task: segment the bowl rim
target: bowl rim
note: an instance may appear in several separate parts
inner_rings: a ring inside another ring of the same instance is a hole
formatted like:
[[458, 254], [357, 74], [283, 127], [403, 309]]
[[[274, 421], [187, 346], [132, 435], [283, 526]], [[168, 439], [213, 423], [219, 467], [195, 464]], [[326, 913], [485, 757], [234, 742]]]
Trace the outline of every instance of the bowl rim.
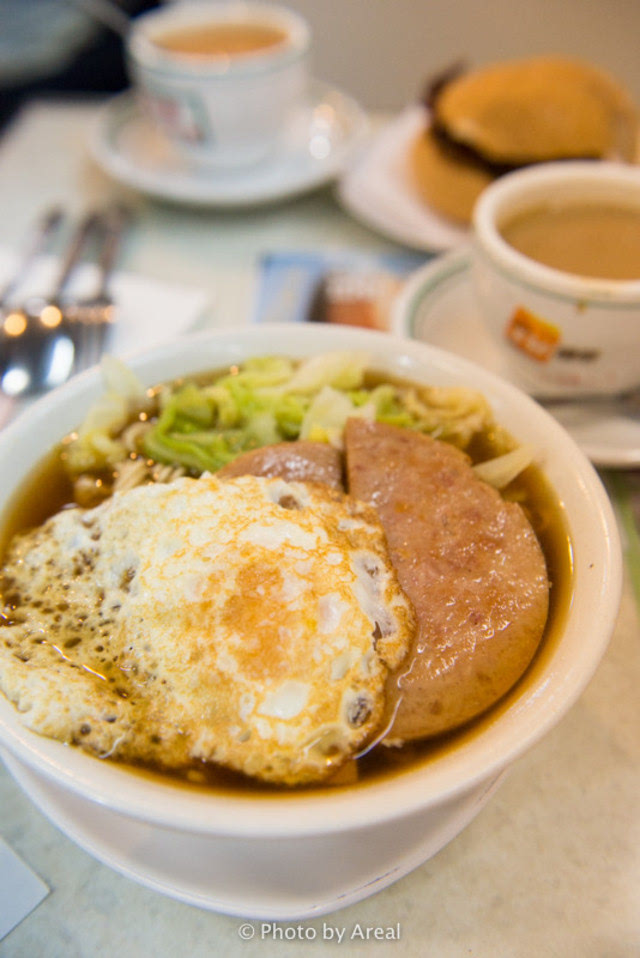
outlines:
[[[139, 69], [164, 75], [168, 79], [218, 80], [223, 81], [254, 75], [261, 77], [305, 56], [309, 51], [311, 44], [311, 30], [307, 21], [301, 14], [282, 5], [266, 3], [261, 0], [230, 0], [226, 3], [211, 4], [210, 0], [184, 0], [184, 2], [145, 11], [135, 18], [127, 42], [127, 56]], [[200, 23], [204, 20], [222, 23], [252, 18], [282, 27], [287, 33], [286, 40], [272, 47], [236, 57], [213, 57], [200, 59], [177, 53], [165, 51], [152, 41], [156, 31], [181, 25], [185, 26]]]
[[500, 220], [508, 211], [515, 212], [554, 198], [554, 191], [560, 195], [561, 202], [570, 203], [568, 193], [577, 198], [579, 190], [585, 190], [584, 197], [604, 197], [611, 189], [618, 195], [632, 187], [637, 193], [633, 206], [640, 208], [640, 169], [619, 162], [589, 160], [563, 161], [540, 164], [510, 172], [497, 179], [484, 190], [475, 205], [472, 217], [473, 241], [486, 262], [513, 281], [521, 283], [541, 295], [555, 295], [565, 299], [589, 301], [590, 305], [623, 306], [631, 305], [637, 308], [640, 304], [640, 280], [608, 280], [567, 273], [538, 262], [515, 250], [503, 237], [499, 230]]
[[[433, 346], [379, 332], [292, 323], [224, 329], [191, 335], [126, 358], [148, 385], [184, 372], [220, 367], [247, 356], [274, 353], [300, 357], [334, 349], [359, 349], [372, 355], [371, 366], [442, 383], [470, 382], [490, 399], [498, 419], [526, 440], [533, 434], [548, 458], [546, 470], [572, 525], [575, 550], [575, 590], [564, 634], [548, 663], [520, 698], [516, 697], [505, 713], [430, 766], [428, 762], [381, 780], [352, 788], [254, 796], [231, 796], [153, 780], [132, 773], [127, 767], [106, 763], [53, 740], [43, 738], [22, 726], [12, 705], [0, 696], [0, 744], [24, 763], [78, 795], [132, 818], [171, 829], [239, 837], [286, 837], [318, 835], [368, 827], [441, 805], [489, 780], [522, 755], [563, 717], [592, 678], [613, 631], [622, 589], [622, 554], [613, 507], [594, 468], [560, 425], [533, 399], [487, 370]], [[0, 461], [10, 456], [19, 471], [6, 479], [0, 470], [0, 504], [6, 509], [7, 495], [43, 456], [30, 448], [50, 438], [53, 420], [56, 441], [78, 422], [77, 410], [100, 393], [99, 371], [94, 368], [37, 401], [0, 433]]]

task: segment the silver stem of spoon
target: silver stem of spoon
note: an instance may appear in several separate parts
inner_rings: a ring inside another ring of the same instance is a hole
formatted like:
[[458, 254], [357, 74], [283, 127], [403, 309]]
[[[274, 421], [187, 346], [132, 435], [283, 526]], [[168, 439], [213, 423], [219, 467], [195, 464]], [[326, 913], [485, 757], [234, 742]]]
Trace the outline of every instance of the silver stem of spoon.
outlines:
[[45, 213], [36, 225], [29, 239], [27, 247], [19, 266], [0, 293], [0, 312], [5, 309], [14, 293], [21, 285], [37, 259], [45, 250], [49, 241], [63, 220], [64, 214], [60, 208], [55, 207]]

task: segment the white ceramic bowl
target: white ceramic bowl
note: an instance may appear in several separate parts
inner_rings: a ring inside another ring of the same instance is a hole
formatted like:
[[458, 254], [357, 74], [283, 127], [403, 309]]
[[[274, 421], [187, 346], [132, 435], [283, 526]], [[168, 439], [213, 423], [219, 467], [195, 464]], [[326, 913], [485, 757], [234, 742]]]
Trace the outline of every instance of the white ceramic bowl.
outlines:
[[473, 217], [474, 251], [472, 270], [473, 282], [486, 323], [515, 377], [532, 393], [542, 396], [569, 396], [587, 393], [615, 393], [640, 385], [640, 278], [626, 281], [585, 278], [542, 265], [513, 249], [499, 232], [504, 221], [519, 213], [546, 205], [594, 202], [627, 205], [640, 213], [640, 168], [620, 164], [589, 161], [562, 162], [533, 166], [501, 177], [483, 192], [476, 205]]
[[[262, 160], [274, 150], [295, 109], [304, 105], [307, 92], [310, 31], [306, 21], [295, 12], [273, 4], [238, 0], [222, 3], [205, 0], [189, 0], [152, 10], [136, 18], [127, 42], [127, 59], [131, 76], [138, 90], [141, 110], [148, 113], [168, 139], [195, 165], [223, 169], [249, 166]], [[202, 27], [208, 24], [245, 23], [264, 24], [280, 30], [287, 36], [283, 43], [246, 55], [231, 56], [189, 57], [162, 48], [154, 41], [171, 30]]]
[[[0, 743], [9, 768], [33, 800], [72, 838], [107, 863], [154, 888], [197, 905], [245, 917], [289, 920], [323, 914], [373, 894], [433, 855], [477, 814], [505, 769], [560, 720], [585, 687], [602, 656], [614, 624], [621, 588], [621, 558], [614, 516], [596, 472], [567, 435], [544, 410], [517, 389], [467, 361], [425, 345], [353, 328], [289, 324], [223, 331], [173, 342], [132, 360], [132, 366], [148, 385], [186, 372], [223, 367], [252, 355], [281, 353], [299, 358], [332, 349], [367, 350], [373, 368], [428, 384], [466, 384], [480, 389], [489, 399], [500, 422], [518, 438], [534, 444], [566, 514], [575, 563], [571, 601], [559, 639], [532, 666], [527, 682], [499, 716], [480, 723], [473, 733], [462, 735], [432, 761], [356, 788], [317, 790], [311, 793], [233, 796], [196, 790], [139, 775], [25, 730], [9, 702], [0, 700]], [[4, 506], [49, 445], [76, 425], [88, 403], [100, 393], [99, 373], [91, 370], [40, 401], [0, 434], [0, 503]]]

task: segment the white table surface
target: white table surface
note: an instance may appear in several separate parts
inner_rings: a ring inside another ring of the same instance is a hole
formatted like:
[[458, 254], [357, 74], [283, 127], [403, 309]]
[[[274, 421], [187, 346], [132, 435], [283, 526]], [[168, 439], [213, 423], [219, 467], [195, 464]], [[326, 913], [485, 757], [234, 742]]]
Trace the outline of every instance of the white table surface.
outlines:
[[[638, 610], [628, 573], [618, 623], [609, 648], [595, 676], [581, 699], [554, 731], [516, 763], [492, 800], [468, 828], [433, 859], [373, 898], [322, 919], [291, 925], [294, 940], [279, 940], [276, 931], [256, 925], [252, 942], [240, 939], [241, 920], [196, 909], [149, 890], [110, 870], [74, 845], [38, 812], [0, 765], [0, 835], [51, 888], [51, 894], [0, 943], [2, 958], [66, 958], [120, 955], [124, 958], [226, 956], [316, 955], [324, 950], [352, 955], [395, 954], [408, 958], [547, 958], [637, 958], [640, 954], [640, 632]], [[395, 249], [342, 213], [330, 188], [278, 206], [239, 213], [188, 210], [145, 200], [114, 184], [93, 165], [86, 151], [86, 132], [93, 115], [92, 105], [51, 103], [29, 106], [0, 142], [0, 244], [15, 245], [44, 205], [62, 201], [74, 212], [118, 196], [134, 203], [138, 215], [124, 252], [124, 268], [148, 277], [192, 284], [212, 294], [199, 326], [243, 324], [254, 295], [255, 264], [262, 253], [281, 249], [336, 250], [351, 247], [375, 252]], [[399, 927], [401, 940], [361, 941], [358, 930]], [[323, 941], [324, 923], [346, 929], [342, 943]]]

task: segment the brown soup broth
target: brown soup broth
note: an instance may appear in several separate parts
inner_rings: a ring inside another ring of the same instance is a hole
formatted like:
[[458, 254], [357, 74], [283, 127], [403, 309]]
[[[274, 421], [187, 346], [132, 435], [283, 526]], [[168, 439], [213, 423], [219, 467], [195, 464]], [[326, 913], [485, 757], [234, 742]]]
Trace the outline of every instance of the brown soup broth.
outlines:
[[[503, 493], [506, 499], [519, 502], [525, 510], [543, 549], [551, 584], [549, 614], [544, 635], [533, 661], [524, 675], [499, 703], [464, 727], [424, 742], [413, 742], [398, 748], [377, 747], [357, 762], [357, 781], [334, 785], [330, 783], [289, 788], [251, 780], [236, 772], [207, 763], [198, 763], [182, 772], [134, 766], [136, 773], [160, 781], [171, 781], [189, 788], [215, 789], [228, 794], [260, 796], [323, 792], [329, 787], [358, 788], [372, 781], [415, 768], [417, 764], [426, 764], [459, 747], [497, 720], [504, 711], [535, 682], [537, 670], [544, 665], [559, 640], [570, 600], [572, 571], [571, 544], [561, 504], [541, 470], [532, 465], [518, 476]], [[13, 535], [41, 523], [61, 509], [73, 505], [73, 487], [62, 465], [60, 445], [49, 452], [28, 476], [0, 518], [0, 561]], [[494, 438], [487, 435], [475, 443], [475, 450], [468, 450], [474, 459], [483, 459], [493, 452]], [[191, 377], [200, 383], [213, 380], [227, 370]], [[374, 376], [368, 385], [382, 381], [402, 383], [390, 376]]]
[[548, 204], [532, 207], [506, 219], [500, 226], [500, 233], [509, 245], [522, 254], [546, 266], [583, 277], [613, 280], [640, 280], [640, 208], [609, 203], [584, 202], [552, 205]]
[[154, 37], [153, 41], [156, 46], [171, 53], [202, 58], [243, 56], [261, 53], [271, 49], [285, 42], [287, 35], [285, 31], [268, 23], [248, 22], [204, 23], [194, 26], [175, 28]]

